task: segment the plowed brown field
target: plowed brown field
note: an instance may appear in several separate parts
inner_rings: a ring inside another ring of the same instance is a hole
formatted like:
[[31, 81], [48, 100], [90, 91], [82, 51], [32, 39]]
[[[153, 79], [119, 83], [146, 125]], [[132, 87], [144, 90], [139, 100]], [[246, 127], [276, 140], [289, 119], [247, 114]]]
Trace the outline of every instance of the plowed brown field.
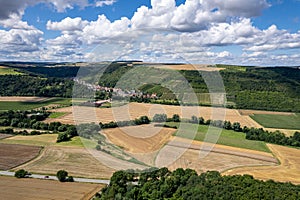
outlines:
[[21, 145], [15, 144], [4, 144], [0, 143], [0, 170], [7, 170], [22, 164], [36, 157], [39, 153], [42, 147], [36, 146]]

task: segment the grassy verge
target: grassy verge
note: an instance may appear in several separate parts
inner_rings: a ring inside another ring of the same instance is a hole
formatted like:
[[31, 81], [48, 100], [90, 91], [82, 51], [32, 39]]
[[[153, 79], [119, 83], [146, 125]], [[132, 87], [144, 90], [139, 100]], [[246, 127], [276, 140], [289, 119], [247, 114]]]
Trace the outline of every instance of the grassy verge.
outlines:
[[272, 128], [287, 129], [291, 129], [300, 130], [300, 114], [292, 115], [281, 115], [263, 114], [255, 114], [249, 117], [251, 117], [251, 118], [263, 126], [267, 128]]
[[[206, 125], [188, 124], [190, 125], [185, 125], [185, 129], [181, 131], [180, 130], [175, 133], [176, 136], [185, 138], [192, 139], [199, 141], [204, 141], [206, 137], [208, 136], [205, 135], [209, 134], [209, 138], [208, 137], [206, 140], [208, 143], [210, 138], [218, 138], [217, 142], [217, 144], [225, 145], [235, 147], [248, 149], [266, 152], [270, 152], [270, 151], [266, 145], [265, 142], [248, 140], [245, 138], [246, 134], [239, 132], [235, 132], [231, 130], [219, 129], [221, 128], [214, 127], [210, 127]], [[173, 126], [177, 126], [180, 124], [178, 123], [171, 122], [166, 124]], [[197, 134], [196, 132], [195, 136], [192, 130], [197, 130]], [[218, 137], [218, 136], [220, 132], [220, 136]]]

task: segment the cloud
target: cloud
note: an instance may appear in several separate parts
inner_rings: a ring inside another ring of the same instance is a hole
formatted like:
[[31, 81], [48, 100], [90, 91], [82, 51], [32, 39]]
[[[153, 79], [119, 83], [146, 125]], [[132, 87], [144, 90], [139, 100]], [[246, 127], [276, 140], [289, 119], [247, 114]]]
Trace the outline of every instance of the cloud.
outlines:
[[220, 0], [186, 0], [184, 4], [176, 7], [175, 0], [151, 0], [151, 9], [144, 6], [140, 7], [135, 13], [132, 19], [132, 26], [136, 28], [146, 27], [163, 28], [171, 28], [178, 31], [185, 32], [194, 32], [207, 29], [211, 26], [212, 23], [220, 23], [227, 22], [230, 18], [243, 17], [249, 18], [257, 16], [261, 14], [262, 10], [266, 9], [270, 5], [264, 0], [250, 0], [246, 1], [240, 0], [230, 0], [226, 1]]
[[28, 30], [16, 29], [12, 29], [8, 31], [2, 30], [0, 30], [0, 52], [4, 52], [14, 54], [18, 54], [24, 52], [29, 52], [38, 51], [42, 41], [42, 38], [43, 32], [40, 31], [36, 29]]
[[95, 3], [96, 7], [102, 7], [108, 5], [112, 5], [118, 1], [116, 0], [99, 0], [101, 1], [96, 1]]
[[22, 16], [26, 7], [35, 5], [40, 3], [44, 3], [50, 5], [51, 5], [59, 12], [63, 12], [67, 9], [73, 9], [75, 5], [76, 6], [83, 8], [89, 5], [88, 0], [20, 0], [0, 0], [0, 19], [6, 19], [10, 18], [11, 15], [17, 15]]
[[49, 20], [46, 25], [48, 30], [52, 30], [67, 31], [71, 32], [74, 31], [81, 31], [88, 23], [88, 21], [83, 20], [79, 17], [73, 18], [68, 17], [59, 22], [53, 22]]
[[[146, 61], [175, 62], [184, 60], [194, 63], [208, 63], [251, 64], [264, 65], [274, 63], [280, 64], [300, 61], [299, 51], [300, 47], [300, 31], [292, 33], [286, 30], [280, 30], [274, 25], [262, 30], [252, 24], [252, 18], [260, 15], [262, 11], [270, 6], [266, 0], [229, 0], [225, 1], [217, 0], [186, 0], [183, 4], [176, 6], [175, 0], [151, 0], [151, 7], [142, 6], [137, 9], [132, 18], [122, 17], [118, 20], [111, 21], [104, 15], [99, 15], [96, 20], [88, 21], [78, 17], [74, 18], [68, 17], [59, 21], [49, 20], [46, 25], [47, 29], [61, 32], [59, 37], [43, 40], [43, 32], [22, 20], [23, 12], [27, 6], [43, 3], [53, 6], [56, 11], [61, 12], [78, 7], [92, 6], [87, 0], [44, 0], [4, 1], [0, 0], [2, 6], [0, 10], [0, 25], [6, 29], [0, 31], [0, 58], [7, 56], [12, 59], [19, 59], [23, 57], [45, 60], [68, 61], [73, 61], [85, 59], [89, 61], [93, 60], [112, 60], [120, 58], [129, 59], [140, 59]], [[112, 5], [116, 0], [106, 1], [98, 1], [93, 1], [94, 6]], [[291, 49], [296, 50], [288, 55], [283, 52], [279, 55], [278, 51], [287, 51]], [[88, 51], [98, 45], [99, 52]], [[235, 51], [232, 47], [238, 47], [242, 52]]]

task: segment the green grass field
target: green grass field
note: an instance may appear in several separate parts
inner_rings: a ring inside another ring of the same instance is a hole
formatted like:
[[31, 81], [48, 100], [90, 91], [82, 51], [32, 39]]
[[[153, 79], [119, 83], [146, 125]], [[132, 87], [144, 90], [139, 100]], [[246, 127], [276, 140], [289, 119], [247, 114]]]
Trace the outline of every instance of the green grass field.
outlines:
[[[218, 139], [217, 144], [225, 145], [235, 147], [248, 149], [267, 152], [271, 152], [270, 151], [266, 145], [265, 142], [259, 141], [248, 140], [245, 138], [246, 134], [239, 132], [235, 132], [231, 130], [227, 130], [223, 129], [220, 131], [222, 131]], [[184, 126], [184, 130], [182, 131], [177, 131], [175, 134], [176, 136], [200, 141], [204, 141], [206, 134], [211, 134], [210, 135], [210, 138], [217, 138], [220, 130], [220, 128], [214, 127], [210, 127], [210, 131], [208, 132], [208, 130], [209, 126], [205, 125], [189, 124], [183, 124]], [[175, 125], [178, 126], [178, 123], [171, 122], [166, 124], [173, 126]], [[197, 129], [196, 125], [198, 128], [197, 132], [194, 138], [194, 133], [191, 131]], [[205, 141], [209, 142], [209, 139]]]
[[53, 118], [52, 119], [61, 117], [65, 115], [67, 113], [63, 112], [52, 112], [49, 116], [49, 118]]
[[69, 105], [71, 104], [71, 99], [65, 98], [52, 98], [47, 100], [38, 102], [26, 102], [0, 101], [0, 111], [11, 110], [29, 110], [38, 108], [52, 104]]
[[78, 136], [77, 136], [75, 137], [74, 137], [69, 141], [57, 143], [54, 145], [59, 146], [67, 146], [80, 147], [91, 148], [95, 148], [97, 144], [97, 142], [92, 140], [83, 138]]
[[69, 141], [59, 143], [55, 143], [58, 135], [56, 134], [41, 134], [43, 135], [26, 136], [18, 135], [5, 139], [0, 140], [1, 143], [16, 144], [30, 145], [41, 146], [47, 146], [51, 145], [60, 146], [81, 147], [90, 148], [94, 148], [97, 144], [97, 142], [92, 140], [87, 139], [77, 136], [73, 138]]
[[300, 114], [292, 115], [284, 115], [260, 114], [256, 114], [249, 117], [251, 117], [251, 118], [263, 126], [267, 128], [272, 128], [287, 129], [291, 129], [300, 130]]
[[0, 75], [18, 75], [23, 74], [17, 71], [14, 71], [16, 70], [11, 68], [5, 67], [0, 66]]

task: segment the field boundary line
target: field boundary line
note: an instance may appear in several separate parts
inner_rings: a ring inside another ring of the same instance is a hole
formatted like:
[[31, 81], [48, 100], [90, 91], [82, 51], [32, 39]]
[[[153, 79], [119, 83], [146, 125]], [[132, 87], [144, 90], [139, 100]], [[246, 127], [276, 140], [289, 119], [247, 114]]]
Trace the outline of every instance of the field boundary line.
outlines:
[[[213, 148], [212, 150], [202, 149], [201, 150], [201, 146], [199, 147], [194, 146], [193, 144], [189, 146], [188, 149], [197, 150], [206, 151], [210, 151], [216, 153], [229, 155], [241, 157], [257, 160], [273, 163], [278, 164], [277, 159], [273, 157], [269, 157], [261, 155], [254, 155], [253, 153], [253, 156], [249, 154], [241, 152], [236, 152], [229, 150], [224, 149], [222, 150], [224, 151]], [[174, 144], [174, 143], [172, 144], [167, 144], [167, 145], [176, 147], [181, 148], [187, 148], [186, 146], [178, 144]]]

